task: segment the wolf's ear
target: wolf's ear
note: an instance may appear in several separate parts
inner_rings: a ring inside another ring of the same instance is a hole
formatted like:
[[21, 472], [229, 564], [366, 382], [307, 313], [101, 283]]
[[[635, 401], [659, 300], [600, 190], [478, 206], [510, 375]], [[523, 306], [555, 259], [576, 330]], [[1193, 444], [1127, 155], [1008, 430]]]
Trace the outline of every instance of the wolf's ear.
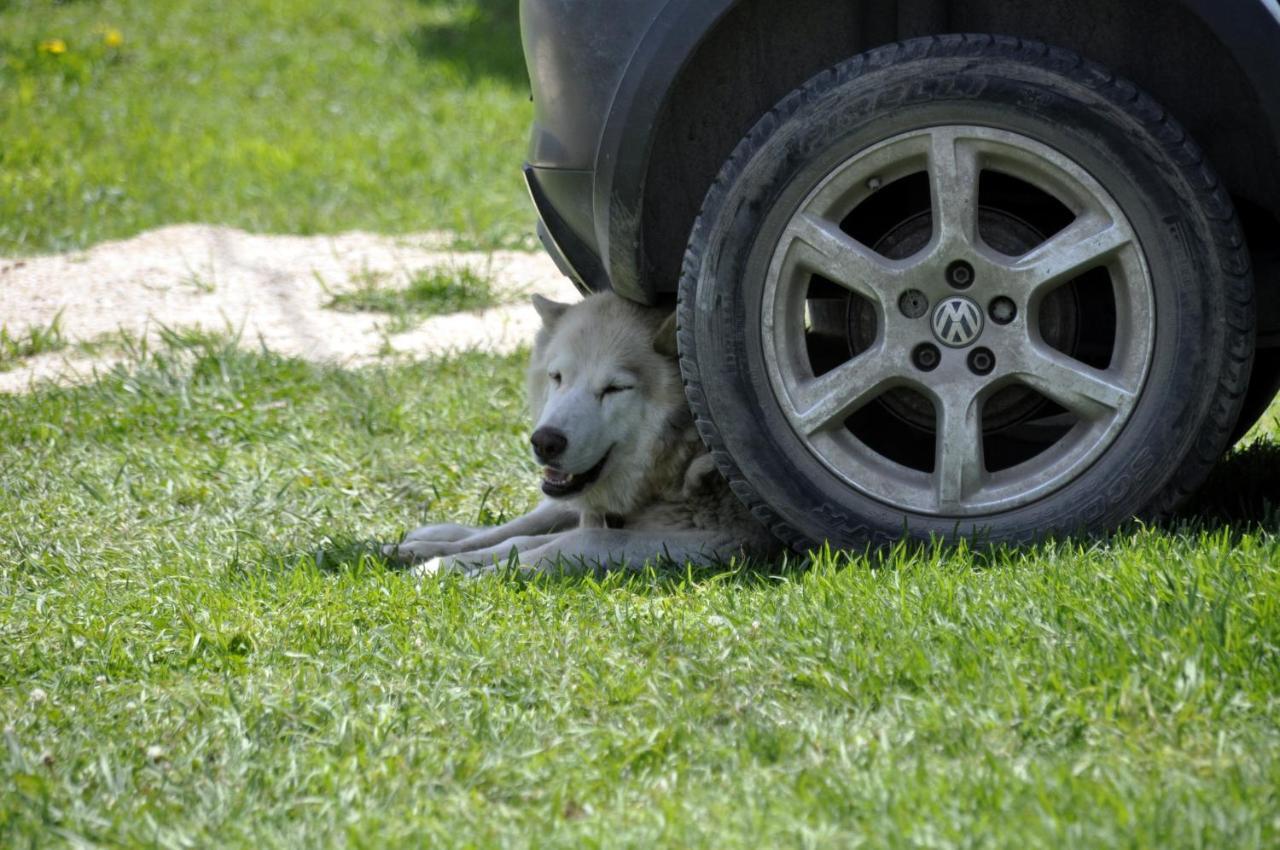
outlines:
[[676, 313], [672, 312], [663, 322], [656, 332], [653, 345], [655, 350], [660, 354], [673, 358], [677, 356], [677, 330]]
[[544, 326], [549, 327], [555, 324], [558, 319], [568, 310], [571, 305], [555, 301], [535, 293], [532, 297], [533, 306], [541, 318]]

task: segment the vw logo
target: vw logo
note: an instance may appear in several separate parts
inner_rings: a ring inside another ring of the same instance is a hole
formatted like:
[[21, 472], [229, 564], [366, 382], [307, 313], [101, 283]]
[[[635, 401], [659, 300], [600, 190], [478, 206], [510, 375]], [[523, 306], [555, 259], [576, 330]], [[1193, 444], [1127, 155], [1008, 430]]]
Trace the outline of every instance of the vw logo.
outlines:
[[939, 302], [932, 317], [932, 328], [937, 339], [944, 345], [955, 348], [967, 346], [979, 336], [983, 327], [983, 317], [981, 309], [968, 298], [953, 296]]

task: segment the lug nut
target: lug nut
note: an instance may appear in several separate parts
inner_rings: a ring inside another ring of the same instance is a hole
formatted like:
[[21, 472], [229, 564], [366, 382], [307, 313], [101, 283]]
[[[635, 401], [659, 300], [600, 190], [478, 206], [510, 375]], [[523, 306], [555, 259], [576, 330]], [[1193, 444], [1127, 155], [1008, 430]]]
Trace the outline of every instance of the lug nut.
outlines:
[[970, 264], [962, 260], [958, 260], [951, 263], [947, 268], [945, 274], [948, 283], [956, 289], [967, 289], [974, 282], [974, 270]]
[[993, 354], [988, 348], [976, 348], [970, 352], [967, 363], [970, 369], [974, 374], [981, 375], [989, 374], [993, 370], [995, 363], [995, 359]]
[[900, 296], [899, 307], [904, 316], [913, 319], [919, 318], [927, 312], [929, 304], [927, 298], [923, 292], [915, 289], [908, 289]]
[[940, 361], [940, 353], [938, 348], [934, 345], [930, 343], [921, 343], [915, 347], [912, 353], [912, 361], [916, 367], [923, 371], [931, 371], [939, 365]]
[[1004, 296], [1000, 296], [992, 300], [989, 305], [989, 314], [992, 320], [997, 324], [1004, 325], [1013, 321], [1017, 314], [1017, 309], [1015, 304], [1012, 299]]

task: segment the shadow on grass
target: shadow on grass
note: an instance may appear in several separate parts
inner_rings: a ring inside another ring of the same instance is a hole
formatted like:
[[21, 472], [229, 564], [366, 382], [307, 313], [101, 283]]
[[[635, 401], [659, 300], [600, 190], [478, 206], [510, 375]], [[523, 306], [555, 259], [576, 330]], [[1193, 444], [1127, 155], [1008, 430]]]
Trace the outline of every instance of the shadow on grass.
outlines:
[[[1280, 444], [1263, 439], [1233, 452], [1215, 468], [1206, 484], [1175, 516], [1159, 527], [1172, 534], [1227, 533], [1233, 535], [1280, 530]], [[717, 566], [669, 566], [634, 570], [616, 570], [580, 565], [531, 576], [512, 570], [509, 577], [518, 582], [590, 581], [600, 585], [665, 594], [678, 592], [694, 584], [723, 583], [753, 588], [797, 577], [813, 566], [809, 557], [792, 553], [774, 562], [749, 561]], [[1024, 546], [985, 546], [981, 543], [962, 543], [902, 541], [883, 548], [847, 552], [850, 558], [876, 568], [891, 568], [918, 558], [958, 555], [978, 569], [991, 568], [1007, 563], [1029, 549]], [[380, 541], [347, 539], [316, 548], [314, 555], [316, 568], [330, 573], [359, 574], [369, 570], [407, 573], [408, 568], [382, 556]], [[817, 557], [824, 559], [840, 555], [823, 549]]]
[[[773, 584], [804, 571], [808, 566], [808, 558], [793, 553], [776, 562], [745, 561], [709, 566], [667, 564], [636, 569], [611, 569], [591, 564], [566, 562], [559, 568], [533, 572], [522, 571], [511, 565], [502, 569], [505, 579], [524, 584], [571, 582], [591, 583], [603, 588], [616, 587], [664, 594], [680, 592], [693, 585], [722, 584], [753, 586]], [[327, 543], [306, 554], [295, 555], [296, 566], [308, 566], [313, 558], [316, 570], [335, 575], [358, 575], [383, 572], [408, 574], [411, 568], [383, 555], [381, 549], [385, 541], [345, 539]]]
[[1204, 485], [1178, 513], [1175, 523], [1208, 529], [1225, 527], [1240, 528], [1255, 527], [1270, 531], [1280, 530], [1280, 444], [1269, 440], [1260, 440], [1234, 451], [1215, 468]]
[[495, 79], [514, 86], [528, 87], [528, 79], [522, 52], [518, 13], [515, 0], [469, 0], [465, 2], [442, 3], [437, 0], [421, 0], [424, 4], [441, 11], [440, 21], [419, 25], [408, 34], [408, 42], [417, 56], [425, 62], [442, 64], [453, 70], [461, 79], [471, 82], [487, 79]]

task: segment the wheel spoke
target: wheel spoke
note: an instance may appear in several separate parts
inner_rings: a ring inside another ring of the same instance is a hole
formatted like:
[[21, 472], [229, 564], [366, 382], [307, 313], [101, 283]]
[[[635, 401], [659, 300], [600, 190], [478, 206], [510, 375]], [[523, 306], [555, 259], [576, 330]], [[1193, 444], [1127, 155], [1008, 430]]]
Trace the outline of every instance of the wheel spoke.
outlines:
[[935, 225], [935, 233], [940, 243], [953, 250], [959, 246], [976, 244], [978, 185], [979, 170], [976, 152], [973, 147], [952, 131], [940, 128], [931, 134], [928, 167], [931, 185], [932, 208]]
[[1108, 374], [1055, 351], [1046, 351], [1037, 346], [1027, 367], [1016, 374], [1023, 382], [1043, 395], [1087, 420], [1096, 420], [1110, 417], [1123, 408], [1134, 398], [1134, 392], [1114, 382]]
[[795, 241], [797, 261], [804, 267], [873, 302], [879, 301], [884, 281], [901, 276], [902, 270], [899, 265], [883, 257], [845, 233], [835, 223], [807, 213], [800, 213], [789, 225], [787, 235]]
[[939, 507], [944, 510], [961, 506], [967, 494], [974, 492], [981, 483], [984, 467], [980, 402], [976, 396], [959, 393], [946, 393], [940, 399], [935, 479]]
[[1044, 290], [1069, 280], [1100, 264], [1131, 242], [1132, 238], [1128, 231], [1103, 218], [1087, 214], [1079, 217], [1069, 226], [1015, 261], [1014, 269], [1025, 274], [1030, 283], [1029, 291]]
[[794, 406], [791, 412], [794, 423], [808, 436], [833, 424], [842, 422], [859, 408], [901, 382], [901, 376], [887, 364], [893, 359], [883, 354], [880, 347], [876, 347], [820, 376], [797, 386], [793, 392]]

